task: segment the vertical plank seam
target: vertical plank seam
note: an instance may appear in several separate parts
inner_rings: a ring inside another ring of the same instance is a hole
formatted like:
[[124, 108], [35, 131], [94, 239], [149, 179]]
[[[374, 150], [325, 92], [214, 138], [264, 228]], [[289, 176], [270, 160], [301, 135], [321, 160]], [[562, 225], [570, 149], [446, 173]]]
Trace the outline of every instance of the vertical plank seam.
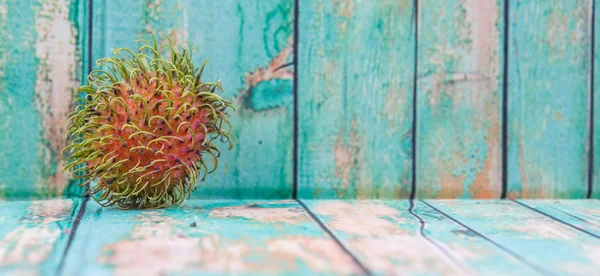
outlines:
[[64, 264], [72, 243], [80, 222], [86, 210], [87, 203], [89, 199], [89, 196], [85, 196], [83, 200], [75, 217], [72, 223], [72, 226], [70, 230], [66, 246], [64, 250], [58, 266], [56, 271], [56, 275], [61, 275], [63, 270]]
[[547, 217], [555, 221], [570, 227], [574, 229], [594, 237], [600, 239], [600, 236], [591, 232], [567, 222], [560, 219], [556, 217], [542, 211], [523, 202], [516, 200], [510, 200], [512, 201], [539, 214]]
[[505, 199], [507, 195], [508, 185], [508, 136], [508, 68], [509, 46], [509, 0], [504, 0], [504, 9], [503, 13], [504, 17], [504, 34], [503, 49], [504, 53], [503, 60], [503, 84], [502, 107], [502, 177], [502, 185], [501, 198]]
[[299, 172], [298, 153], [298, 94], [298, 48], [299, 40], [298, 42], [299, 34], [298, 36], [299, 24], [299, 0], [294, 0], [294, 21], [293, 25], [294, 33], [293, 35], [294, 43], [293, 49], [294, 53], [293, 64], [294, 68], [293, 93], [293, 183], [292, 198], [297, 200], [298, 196], [298, 176]]
[[496, 242], [461, 222], [456, 219], [448, 214], [442, 211], [422, 199], [421, 201], [425, 204], [437, 212], [441, 214], [454, 222], [470, 231], [472, 233], [476, 235], [495, 246], [502, 250], [516, 259], [540, 273], [544, 275], [554, 275], [551, 272], [539, 266], [513, 251]]
[[92, 57], [93, 57], [92, 53], [92, 49], [93, 45], [92, 46], [93, 30], [93, 0], [88, 0], [88, 4], [87, 21], [87, 31], [88, 35], [87, 46], [87, 57], [88, 61], [87, 66], [87, 72], [86, 77], [92, 70]]
[[414, 54], [413, 82], [413, 100], [412, 113], [413, 117], [412, 128], [412, 175], [410, 200], [415, 199], [417, 187], [417, 164], [416, 160], [417, 152], [417, 138], [416, 140], [417, 132], [417, 90], [418, 48], [418, 18], [419, 8], [418, 6], [419, 0], [413, 0], [414, 7], [413, 12], [413, 20], [415, 33]]
[[595, 0], [591, 0], [591, 7], [590, 30], [590, 58], [591, 62], [590, 71], [590, 79], [589, 114], [589, 135], [588, 160], [588, 189], [587, 193], [586, 198], [590, 199], [593, 191], [594, 159], [594, 97], [595, 91], [594, 87], [595, 63], [595, 18]]
[[424, 219], [422, 219], [419, 215], [414, 212], [414, 200], [410, 198], [408, 212], [419, 221], [420, 225], [419, 231], [419, 235], [429, 243], [432, 245], [463, 272], [463, 273], [467, 274], [467, 272], [465, 264], [461, 262], [457, 259], [449, 252], [438, 243], [429, 237], [425, 233], [425, 227], [426, 223]]
[[353, 254], [349, 250], [333, 233], [330, 229], [326, 227], [324, 223], [299, 199], [295, 199], [303, 208], [316, 223], [320, 226], [322, 230], [326, 232], [334, 241], [353, 261], [362, 271], [366, 275], [373, 275], [371, 271]]
[[[72, 243], [80, 222], [86, 209], [89, 198], [89, 194], [86, 192], [78, 211], [72, 223], [67, 242], [58, 266], [56, 272], [57, 275], [61, 275], [67, 255], [70, 249]], [[84, 4], [84, 8], [85, 17], [84, 22], [88, 23], [87, 24], [87, 42], [86, 40], [87, 48], [87, 53], [84, 54], [87, 56], [87, 72], [83, 75], [87, 77], [81, 82], [85, 82], [89, 73], [92, 69], [92, 51], [93, 21], [93, 0], [87, 0], [87, 5]], [[79, 185], [82, 180], [78, 178], [75, 183]], [[87, 6], [87, 11], [85, 8]], [[88, 189], [88, 186], [85, 187]]]

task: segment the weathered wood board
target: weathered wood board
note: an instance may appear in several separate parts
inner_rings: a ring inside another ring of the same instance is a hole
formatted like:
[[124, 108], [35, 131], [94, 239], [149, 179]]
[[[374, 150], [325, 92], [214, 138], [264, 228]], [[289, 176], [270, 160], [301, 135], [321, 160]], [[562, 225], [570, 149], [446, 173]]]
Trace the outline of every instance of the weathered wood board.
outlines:
[[329, 1], [309, 0], [299, 1], [298, 92], [298, 145], [299, 163], [298, 194], [300, 198], [407, 198], [411, 191], [413, 83], [415, 24], [413, 0], [390, 1]]
[[519, 203], [524, 204], [546, 214], [571, 225], [600, 237], [600, 201], [596, 200], [560, 200], [557, 199], [553, 200], [518, 200]]
[[57, 199], [33, 201], [0, 201], [0, 275], [54, 275], [60, 263], [67, 244], [72, 225], [72, 219], [77, 212], [82, 199]]
[[595, 6], [594, 20], [593, 24], [595, 33], [594, 36], [593, 62], [594, 66], [593, 85], [594, 90], [593, 99], [593, 107], [594, 105], [592, 122], [593, 126], [593, 141], [592, 139], [593, 147], [593, 162], [592, 166], [593, 172], [590, 186], [591, 190], [590, 196], [594, 198], [600, 199], [600, 74], [598, 70], [600, 70], [600, 3], [595, 2], [594, 8]]
[[566, 1], [562, 0], [551, 0], [547, 1], [510, 1], [509, 13], [508, 86], [508, 152], [507, 161], [508, 197], [513, 198], [583, 198], [587, 193], [588, 182], [589, 114], [591, 57], [590, 52], [591, 35], [590, 25], [591, 5], [589, 0]]
[[546, 274], [561, 275], [594, 275], [600, 271], [600, 264], [598, 260], [600, 252], [600, 239], [579, 231], [511, 201], [471, 200], [463, 201], [449, 200], [447, 201], [426, 201], [431, 205], [498, 244], [520, 256], [522, 260], [535, 265]]
[[[474, 274], [497, 275], [515, 274], [520, 275], [537, 275], [536, 271], [501, 249], [464, 227], [454, 222], [420, 201], [414, 201], [413, 215], [409, 212], [410, 202], [407, 200], [365, 201], [317, 200], [302, 200], [309, 208], [337, 237], [373, 274], [380, 275], [463, 275]], [[426, 223], [421, 225], [419, 218]]]
[[208, 273], [213, 274], [292, 274], [297, 275], [320, 274], [359, 274], [358, 267], [333, 239], [321, 229], [318, 225], [296, 201], [245, 201], [189, 200], [182, 207], [156, 210], [122, 210], [111, 208], [102, 209], [93, 201], [89, 202], [65, 262], [64, 275], [94, 275], [105, 274], [128, 275], [140, 274], [149, 275]]
[[79, 85], [81, 76], [82, 30], [81, 26], [84, 18], [82, 1], [72, 0], [61, 1], [43, 0], [12, 1], [0, 0], [0, 146], [0, 196], [15, 198], [45, 198], [76, 193], [77, 189], [69, 188], [68, 176], [62, 172], [61, 152], [66, 143], [65, 137], [67, 116], [72, 98], [72, 90]]
[[224, 143], [218, 170], [203, 183], [199, 183], [198, 191], [193, 196], [198, 198], [290, 198], [292, 193], [293, 163], [293, 66], [284, 66], [293, 60], [293, 1], [283, 0], [251, 1], [231, 0], [225, 1], [193, 0], [137, 1], [94, 1], [94, 25], [93, 35], [94, 59], [109, 55], [112, 48], [123, 47], [140, 47], [133, 42], [139, 38], [150, 39], [149, 32], [170, 34], [176, 44], [182, 45], [187, 40], [193, 49], [193, 61], [199, 67], [206, 58], [211, 58], [202, 77], [206, 81], [222, 79], [225, 90], [224, 97], [235, 102], [238, 110], [229, 114], [239, 143], [232, 151], [227, 151]]
[[417, 90], [416, 173], [418, 196], [424, 198], [499, 198], [502, 190], [501, 178], [502, 174], [502, 112], [504, 21], [504, 0], [492, 0], [444, 1], [443, 4], [428, 0], [419, 0], [419, 9]]

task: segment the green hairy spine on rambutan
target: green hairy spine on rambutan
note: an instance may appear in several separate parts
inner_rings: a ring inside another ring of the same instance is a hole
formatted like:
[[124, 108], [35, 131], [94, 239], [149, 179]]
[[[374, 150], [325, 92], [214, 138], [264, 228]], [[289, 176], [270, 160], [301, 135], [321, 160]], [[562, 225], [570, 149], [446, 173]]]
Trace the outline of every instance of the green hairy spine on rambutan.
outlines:
[[[228, 109], [233, 109], [232, 103], [221, 98], [220, 94], [223, 90], [220, 82], [203, 82], [201, 78], [207, 59], [199, 69], [193, 66], [191, 47], [176, 49], [168, 36], [164, 36], [168, 42], [159, 44], [153, 34], [153, 43], [141, 39], [142, 45], [137, 54], [128, 48], [113, 49], [113, 57], [98, 59], [96, 63], [99, 69], [90, 72], [87, 84], [75, 89], [75, 110], [69, 114], [67, 137], [71, 142], [63, 151], [66, 167], [75, 179], [82, 179], [78, 184], [86, 188], [90, 195], [102, 206], [117, 205], [122, 208], [161, 208], [180, 203], [196, 189], [197, 181], [204, 181], [207, 175], [216, 170], [220, 153], [215, 141], [228, 143], [231, 150], [235, 139], [231, 131], [231, 125], [226, 115]], [[170, 58], [163, 57], [163, 52]]]

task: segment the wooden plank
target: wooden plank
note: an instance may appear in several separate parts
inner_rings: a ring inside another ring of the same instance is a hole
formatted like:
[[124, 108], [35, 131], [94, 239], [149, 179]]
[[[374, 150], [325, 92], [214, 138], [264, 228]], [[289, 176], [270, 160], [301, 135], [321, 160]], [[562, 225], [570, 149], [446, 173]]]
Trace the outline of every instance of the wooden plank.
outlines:
[[596, 3], [594, 11], [594, 40], [593, 59], [594, 65], [593, 86], [594, 90], [593, 99], [593, 105], [594, 105], [592, 122], [593, 124], [593, 158], [593, 162], [592, 167], [593, 171], [591, 185], [591, 191], [590, 196], [594, 198], [600, 199], [600, 70], [600, 45], [600, 3]]
[[47, 0], [7, 1], [0, 1], [0, 71], [0, 144], [4, 148], [0, 153], [0, 193], [7, 197], [51, 197], [70, 193], [69, 183], [67, 175], [62, 172], [61, 152], [66, 143], [65, 137], [67, 116], [70, 106], [72, 91], [80, 83], [81, 71], [81, 41], [78, 37], [82, 18], [83, 9], [80, 1], [59, 1]]
[[[456, 274], [463, 275], [481, 274], [490, 275], [505, 275], [509, 273], [520, 275], [536, 275], [536, 271], [526, 265], [500, 248], [495, 246], [466, 228], [461, 226], [419, 201], [414, 202], [413, 216], [409, 213], [410, 201], [376, 200], [369, 201], [325, 200], [303, 200], [312, 212], [330, 229], [352, 254], [356, 256], [373, 274], [382, 275], [425, 275], [452, 275]], [[421, 224], [419, 218], [426, 223]]]
[[509, 11], [508, 104], [508, 176], [508, 197], [513, 198], [546, 198], [550, 197], [571, 198], [582, 198], [587, 194], [588, 171], [589, 107], [590, 73], [590, 0], [567, 1], [563, 0], [550, 0], [548, 1], [511, 1]]
[[600, 237], [600, 201], [596, 200], [517, 200], [519, 202], [555, 218], [599, 237]]
[[600, 252], [600, 239], [581, 232], [511, 201], [498, 201], [471, 200], [465, 201], [450, 200], [446, 201], [426, 201], [431, 205], [493, 241], [521, 256], [524, 260], [543, 268], [546, 274], [565, 275], [593, 275], [600, 271], [600, 264], [597, 260]]
[[410, 194], [412, 159], [412, 118], [414, 51], [414, 23], [415, 19], [413, 1], [408, 0], [360, 1], [353, 0], [339, 1], [308, 0], [299, 2], [299, 21], [298, 102], [299, 198], [406, 198]]
[[416, 172], [418, 196], [424, 198], [499, 198], [502, 190], [501, 176], [502, 154], [501, 148], [503, 68], [504, 19], [503, 12], [503, 0], [455, 0], [437, 4], [433, 1], [419, 1], [417, 112], [417, 139]]
[[198, 191], [192, 195], [197, 198], [290, 198], [292, 192], [293, 160], [293, 72], [291, 66], [283, 66], [292, 61], [293, 49], [293, 1], [282, 0], [252, 1], [233, 0], [216, 2], [211, 0], [193, 1], [189, 0], [141, 1], [128, 1], [109, 0], [94, 2], [94, 58], [109, 55], [112, 48], [123, 47], [140, 47], [133, 42], [138, 38], [149, 38], [147, 32], [166, 33], [174, 37], [175, 44], [182, 44], [187, 40], [193, 48], [193, 61], [199, 67], [206, 57], [211, 59], [204, 72], [204, 80], [222, 80], [225, 90], [224, 97], [234, 102], [238, 109], [229, 115], [240, 143], [230, 152], [223, 146], [218, 170], [203, 183], [199, 183]]
[[80, 207], [81, 199], [50, 199], [52, 200], [29, 201], [0, 201], [0, 275], [52, 275], [57, 270], [66, 247], [74, 216]]
[[101, 208], [93, 201], [89, 202], [65, 262], [65, 275], [115, 274], [120, 275], [145, 274], [151, 275], [208, 273], [213, 274], [293, 274], [297, 275], [320, 274], [359, 274], [358, 268], [349, 256], [319, 227], [296, 201], [245, 201], [189, 200], [182, 207], [156, 210], [121, 210], [113, 208]]

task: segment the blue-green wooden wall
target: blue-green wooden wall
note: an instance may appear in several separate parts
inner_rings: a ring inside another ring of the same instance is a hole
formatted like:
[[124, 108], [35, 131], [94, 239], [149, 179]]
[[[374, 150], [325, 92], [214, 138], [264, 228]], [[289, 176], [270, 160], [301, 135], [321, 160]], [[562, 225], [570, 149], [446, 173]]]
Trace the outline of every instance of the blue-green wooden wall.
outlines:
[[0, 192], [0, 197], [50, 197], [74, 194], [81, 194], [62, 172], [60, 153], [67, 142], [64, 138], [73, 89], [82, 82], [82, 67], [85, 36], [84, 1], [75, 0], [67, 1], [40, 0], [32, 1], [19, 1], [1, 0], [0, 5]]
[[594, 91], [599, 78], [592, 69], [598, 64], [597, 44], [593, 40], [598, 20], [593, 13], [593, 0], [518, 1], [514, 0], [451, 1], [415, 0], [389, 1], [325, 0], [211, 1], [173, 0], [155, 1], [75, 0], [0, 0], [0, 185], [0, 197], [47, 197], [82, 194], [61, 172], [60, 151], [64, 144], [65, 123], [73, 88], [83, 82], [90, 61], [110, 54], [112, 47], [135, 47], [134, 39], [145, 37], [148, 31], [168, 33], [179, 43], [190, 41], [196, 64], [210, 57], [206, 78], [223, 80], [227, 96], [239, 107], [232, 117], [239, 143], [234, 150], [223, 152], [219, 170], [200, 185], [194, 198], [291, 198], [295, 189], [301, 198], [406, 198], [412, 195], [422, 198], [499, 198], [503, 193], [512, 198], [567, 197], [600, 196], [599, 98]]

